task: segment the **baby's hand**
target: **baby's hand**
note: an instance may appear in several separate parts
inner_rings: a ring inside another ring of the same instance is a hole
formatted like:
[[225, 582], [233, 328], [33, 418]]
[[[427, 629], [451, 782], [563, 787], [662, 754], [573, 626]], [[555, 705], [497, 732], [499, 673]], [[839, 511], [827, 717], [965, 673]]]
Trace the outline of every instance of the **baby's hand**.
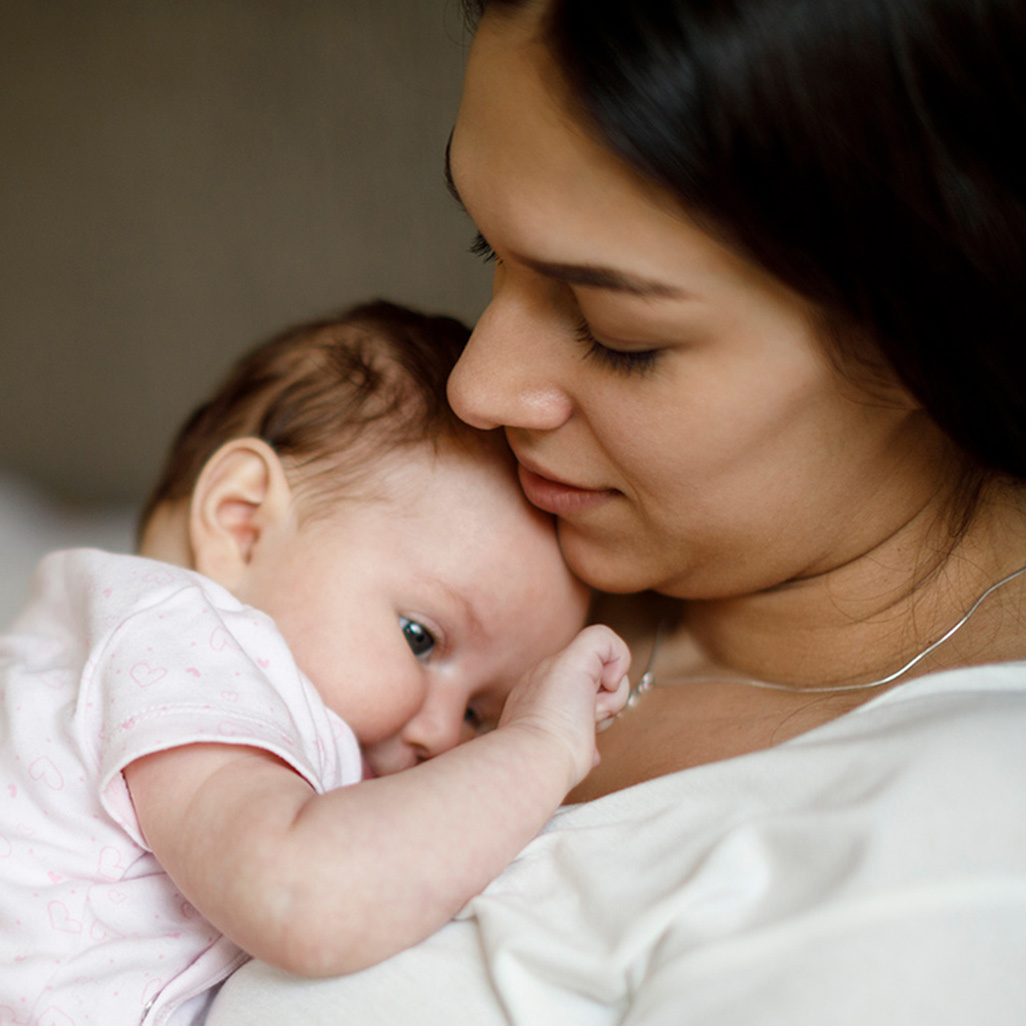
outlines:
[[605, 625], [594, 625], [586, 628], [561, 652], [539, 663], [511, 692], [504, 707], [498, 727], [515, 726], [538, 731], [565, 745], [570, 758], [570, 789], [582, 780], [598, 761], [595, 739], [595, 726], [618, 714], [625, 706], [629, 692], [628, 672], [631, 654], [624, 641]]

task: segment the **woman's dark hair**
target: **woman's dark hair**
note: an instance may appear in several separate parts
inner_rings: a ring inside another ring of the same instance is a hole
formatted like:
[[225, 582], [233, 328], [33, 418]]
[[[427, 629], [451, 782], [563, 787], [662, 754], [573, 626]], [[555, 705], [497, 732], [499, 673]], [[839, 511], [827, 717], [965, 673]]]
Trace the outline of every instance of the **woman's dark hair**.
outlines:
[[[1026, 4], [1010, 0], [549, 0], [542, 30], [581, 111], [605, 143], [641, 173], [668, 189], [698, 222], [816, 303], [845, 355], [871, 363], [884, 359], [975, 467], [1026, 479], [1026, 96]], [[468, 16], [523, 6], [524, 0], [467, 0]]]
[[242, 357], [212, 394], [185, 422], [174, 440], [160, 478], [144, 506], [140, 518], [140, 535], [158, 507], [189, 498], [206, 462], [218, 448], [232, 439], [253, 436], [266, 441], [284, 460], [298, 482], [324, 500], [338, 498], [340, 474], [346, 485], [373, 473], [377, 459], [391, 451], [423, 443], [466, 439], [474, 433], [453, 414], [446, 400], [446, 382], [469, 337], [469, 328], [452, 317], [428, 315], [382, 300], [353, 307], [336, 317], [302, 324], [273, 337]]

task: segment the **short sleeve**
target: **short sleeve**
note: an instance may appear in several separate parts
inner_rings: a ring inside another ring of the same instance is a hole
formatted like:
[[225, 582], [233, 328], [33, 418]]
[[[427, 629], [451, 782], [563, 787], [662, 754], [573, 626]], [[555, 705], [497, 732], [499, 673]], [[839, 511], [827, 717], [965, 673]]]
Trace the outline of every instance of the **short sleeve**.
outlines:
[[282, 637], [268, 616], [242, 605], [227, 606], [191, 580], [156, 603], [134, 612], [118, 624], [93, 660], [84, 681], [76, 718], [82, 744], [96, 762], [103, 806], [138, 843], [144, 844], [122, 774], [124, 767], [146, 755], [187, 744], [210, 743], [252, 746], [276, 755], [303, 777], [318, 793], [360, 780], [360, 757], [357, 742], [347, 725], [326, 707], [310, 682], [301, 674]]

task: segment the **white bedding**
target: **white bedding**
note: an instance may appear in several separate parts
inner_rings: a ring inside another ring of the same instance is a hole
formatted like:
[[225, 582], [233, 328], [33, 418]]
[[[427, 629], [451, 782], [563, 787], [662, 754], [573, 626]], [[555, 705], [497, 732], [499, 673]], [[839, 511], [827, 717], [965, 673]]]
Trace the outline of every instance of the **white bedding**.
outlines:
[[24, 603], [35, 567], [44, 554], [55, 549], [83, 546], [97, 547], [117, 552], [129, 552], [133, 550], [135, 509], [127, 505], [80, 509], [63, 504], [20, 478], [0, 471], [0, 629], [5, 629]]

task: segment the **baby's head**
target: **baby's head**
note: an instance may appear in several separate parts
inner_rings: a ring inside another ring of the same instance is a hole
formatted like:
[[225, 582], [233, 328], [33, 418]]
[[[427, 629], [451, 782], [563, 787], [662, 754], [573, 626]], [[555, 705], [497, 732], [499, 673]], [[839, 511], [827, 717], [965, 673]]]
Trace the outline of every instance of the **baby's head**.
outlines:
[[212, 398], [193, 415], [177, 436], [162, 478], [142, 513], [141, 554], [194, 567], [274, 618], [302, 668], [330, 707], [350, 723], [376, 773], [392, 772], [446, 749], [496, 720], [507, 692], [527, 669], [568, 642], [584, 622], [587, 594], [562, 561], [551, 519], [526, 502], [517, 482], [512, 459], [500, 435], [472, 430], [452, 415], [445, 398], [445, 382], [469, 334], [461, 323], [380, 302], [355, 308], [336, 320], [305, 325], [277, 337], [243, 358]]
[[172, 444], [163, 472], [140, 516], [141, 544], [146, 545], [172, 507], [187, 505], [209, 459], [223, 444], [246, 436], [264, 440], [285, 464], [293, 489], [304, 494], [305, 516], [314, 516], [350, 494], [361, 478], [373, 477], [375, 458], [420, 444], [459, 439], [469, 443], [474, 434], [451, 412], [445, 397], [446, 381], [469, 336], [469, 330], [455, 318], [425, 315], [391, 303], [380, 301], [355, 306], [338, 317], [309, 322], [288, 329], [243, 355], [213, 393], [184, 423]]

